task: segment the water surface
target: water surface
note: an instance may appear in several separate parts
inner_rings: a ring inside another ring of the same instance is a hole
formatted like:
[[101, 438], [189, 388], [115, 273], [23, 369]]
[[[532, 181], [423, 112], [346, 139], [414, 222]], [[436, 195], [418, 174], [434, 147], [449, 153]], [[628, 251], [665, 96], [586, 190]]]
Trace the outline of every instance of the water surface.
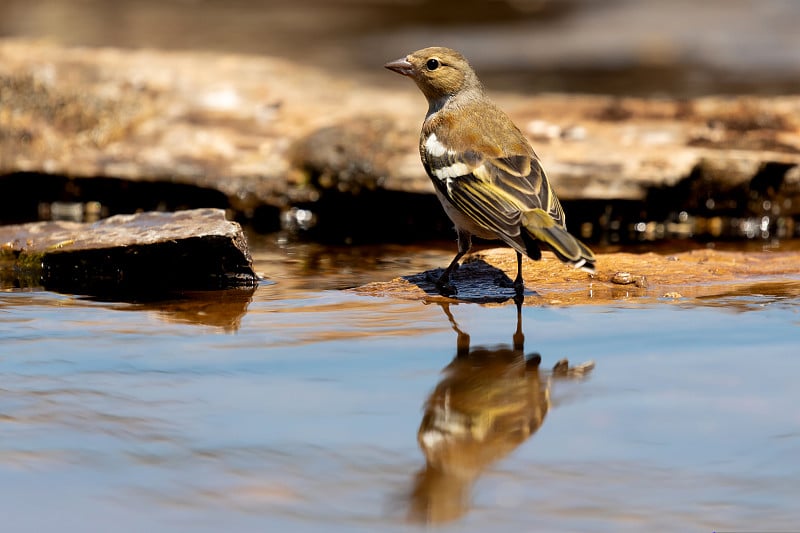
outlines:
[[[767, 291], [735, 291], [714, 298], [644, 301], [629, 299], [611, 305], [523, 306], [519, 332], [515, 306], [441, 305], [359, 296], [340, 289], [446, 263], [451, 253], [400, 248], [313, 252], [297, 247], [256, 249], [257, 268], [271, 278], [251, 293], [218, 293], [146, 303], [107, 302], [44, 291], [0, 291], [0, 511], [6, 531], [412, 531], [436, 521], [444, 531], [503, 531], [791, 530], [800, 522], [796, 501], [800, 476], [800, 390], [795, 384], [800, 371], [800, 283], [787, 279]], [[451, 405], [452, 424], [467, 421], [469, 438], [450, 433], [447, 455], [427, 461], [416, 437], [430, 404]], [[560, 379], [549, 371], [564, 356], [574, 364], [592, 360], [596, 367], [585, 376]], [[541, 367], [524, 363], [540, 353]]]

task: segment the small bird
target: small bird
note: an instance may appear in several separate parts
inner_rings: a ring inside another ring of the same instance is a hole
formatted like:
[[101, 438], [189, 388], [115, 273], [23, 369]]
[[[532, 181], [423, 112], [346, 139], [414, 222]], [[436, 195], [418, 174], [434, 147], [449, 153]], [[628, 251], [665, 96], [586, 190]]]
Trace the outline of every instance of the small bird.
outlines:
[[458, 262], [471, 248], [473, 235], [484, 239], [499, 239], [516, 250], [518, 271], [513, 284], [517, 295], [523, 295], [522, 253], [534, 260], [541, 259], [541, 245], [545, 245], [562, 261], [591, 273], [595, 272], [595, 257], [590, 249], [566, 231], [564, 212], [544, 173], [537, 155], [524, 135], [506, 114], [489, 100], [479, 79], [465, 58], [457, 51], [442, 47], [430, 47], [416, 51], [403, 58], [387, 63], [384, 67], [413, 79], [428, 101], [428, 110], [422, 126], [419, 148], [423, 166], [431, 179], [444, 210], [455, 226], [458, 240], [458, 252], [443, 273], [434, 281], [441, 294], [451, 295], [458, 292], [449, 279]]

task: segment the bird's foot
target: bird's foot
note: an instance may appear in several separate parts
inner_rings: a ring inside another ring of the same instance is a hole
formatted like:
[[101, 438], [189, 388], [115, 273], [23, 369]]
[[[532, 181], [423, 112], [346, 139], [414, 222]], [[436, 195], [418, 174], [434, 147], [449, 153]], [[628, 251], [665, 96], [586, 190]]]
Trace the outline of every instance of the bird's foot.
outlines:
[[452, 296], [457, 294], [457, 288], [450, 282], [449, 275], [443, 274], [436, 274], [430, 271], [426, 272], [426, 280], [434, 284], [441, 295], [446, 296]]
[[496, 281], [498, 285], [503, 288], [513, 288], [516, 295], [523, 295], [525, 290], [524, 284], [523, 280], [519, 279], [513, 280], [513, 281], [504, 274], [498, 276]]
[[457, 294], [457, 288], [453, 284], [448, 281], [444, 282], [440, 282], [436, 284], [438, 291], [444, 296], [453, 296]]

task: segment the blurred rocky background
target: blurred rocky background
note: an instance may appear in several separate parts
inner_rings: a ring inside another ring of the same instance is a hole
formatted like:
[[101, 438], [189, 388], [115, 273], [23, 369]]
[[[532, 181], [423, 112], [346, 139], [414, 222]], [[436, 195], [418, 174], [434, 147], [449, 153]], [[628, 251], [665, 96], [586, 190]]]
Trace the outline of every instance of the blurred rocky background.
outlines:
[[418, 160], [416, 141], [425, 106], [414, 85], [382, 69], [383, 62], [432, 44], [456, 47], [470, 59], [490, 92], [530, 137], [566, 207], [572, 231], [593, 242], [632, 243], [676, 238], [773, 240], [797, 237], [800, 214], [800, 47], [800, 3], [788, 0], [649, 0], [507, 0], [503, 1], [359, 0], [4, 0], [0, 5], [0, 224], [63, 218], [88, 221], [113, 214], [198, 207], [222, 207], [233, 218], [257, 229], [338, 242], [404, 241], [453, 236]]
[[438, 44], [458, 48], [468, 57], [490, 87], [524, 92], [541, 91], [684, 96], [743, 92], [763, 94], [794, 93], [800, 78], [800, 34], [797, 30], [800, 4], [793, 0], [462, 0], [121, 0], [4, 0], [0, 5], [0, 37], [42, 38], [65, 45], [212, 51], [282, 57], [302, 65], [320, 67], [336, 75], [369, 79], [375, 83], [390, 84], [380, 67], [387, 60], [424, 46]]

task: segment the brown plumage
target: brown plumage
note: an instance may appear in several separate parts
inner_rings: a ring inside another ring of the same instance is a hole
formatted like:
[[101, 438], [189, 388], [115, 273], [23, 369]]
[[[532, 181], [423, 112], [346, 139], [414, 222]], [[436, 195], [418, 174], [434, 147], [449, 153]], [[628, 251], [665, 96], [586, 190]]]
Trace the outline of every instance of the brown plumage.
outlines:
[[453, 295], [456, 291], [449, 278], [461, 258], [471, 247], [471, 236], [502, 240], [517, 251], [518, 272], [513, 284], [518, 295], [524, 292], [521, 263], [523, 253], [535, 261], [541, 258], [540, 245], [546, 245], [561, 261], [594, 273], [595, 258], [591, 250], [566, 231], [564, 212], [542, 169], [538, 158], [527, 139], [506, 114], [487, 98], [481, 83], [465, 58], [453, 49], [434, 47], [413, 52], [404, 58], [385, 64], [386, 68], [412, 78], [427, 99], [429, 106], [420, 137], [420, 153], [422, 161], [445, 211], [456, 227], [458, 239], [458, 253], [436, 282], [440, 292]]

